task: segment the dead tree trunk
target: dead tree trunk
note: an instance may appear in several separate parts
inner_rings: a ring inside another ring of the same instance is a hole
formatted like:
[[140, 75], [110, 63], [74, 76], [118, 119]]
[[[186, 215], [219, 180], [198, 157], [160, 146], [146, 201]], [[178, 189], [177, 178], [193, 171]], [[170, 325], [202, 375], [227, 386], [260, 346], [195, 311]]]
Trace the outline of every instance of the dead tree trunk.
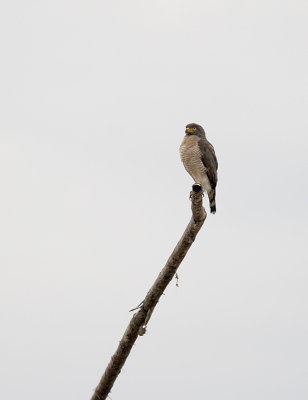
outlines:
[[133, 316], [121, 340], [115, 353], [112, 357], [91, 399], [92, 400], [105, 400], [107, 397], [129, 354], [133, 345], [139, 335], [143, 335], [146, 330], [146, 326], [156, 305], [167, 286], [174, 276], [179, 266], [196, 237], [206, 218], [206, 213], [202, 204], [202, 193], [200, 185], [195, 184], [191, 193], [191, 201], [192, 217], [185, 231], [168, 260], [165, 266], [162, 270], [141, 304], [137, 307], [138, 311]]

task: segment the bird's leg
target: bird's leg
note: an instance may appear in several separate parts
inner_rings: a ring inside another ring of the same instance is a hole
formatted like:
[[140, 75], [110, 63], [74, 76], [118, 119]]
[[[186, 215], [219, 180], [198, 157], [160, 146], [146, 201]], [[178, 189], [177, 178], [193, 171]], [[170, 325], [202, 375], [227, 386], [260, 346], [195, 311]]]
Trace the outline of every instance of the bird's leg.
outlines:
[[[200, 181], [199, 184], [201, 187], [201, 191], [202, 189], [202, 181]], [[202, 191], [202, 197], [204, 197], [204, 191]]]
[[202, 182], [200, 182], [200, 184], [202, 192], [202, 197], [204, 197], [204, 191], [202, 189]]

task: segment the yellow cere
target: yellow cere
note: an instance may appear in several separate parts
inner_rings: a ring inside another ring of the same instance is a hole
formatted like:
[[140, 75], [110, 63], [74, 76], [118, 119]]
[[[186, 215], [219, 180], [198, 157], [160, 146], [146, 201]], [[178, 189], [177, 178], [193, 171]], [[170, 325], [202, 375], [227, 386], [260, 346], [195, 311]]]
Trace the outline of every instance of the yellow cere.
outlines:
[[190, 133], [196, 130], [196, 127], [189, 127], [188, 126], [187, 131]]

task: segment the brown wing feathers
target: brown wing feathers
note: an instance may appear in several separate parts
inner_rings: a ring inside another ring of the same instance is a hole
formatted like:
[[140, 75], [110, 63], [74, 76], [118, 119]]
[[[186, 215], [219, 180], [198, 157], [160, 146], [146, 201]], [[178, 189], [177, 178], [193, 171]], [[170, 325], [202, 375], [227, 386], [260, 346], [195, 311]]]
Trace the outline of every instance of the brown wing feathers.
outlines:
[[212, 145], [210, 144], [206, 138], [201, 138], [198, 143], [201, 153], [201, 159], [207, 171], [207, 175], [209, 179], [212, 188], [215, 189], [217, 184], [217, 174], [218, 164], [214, 149]]

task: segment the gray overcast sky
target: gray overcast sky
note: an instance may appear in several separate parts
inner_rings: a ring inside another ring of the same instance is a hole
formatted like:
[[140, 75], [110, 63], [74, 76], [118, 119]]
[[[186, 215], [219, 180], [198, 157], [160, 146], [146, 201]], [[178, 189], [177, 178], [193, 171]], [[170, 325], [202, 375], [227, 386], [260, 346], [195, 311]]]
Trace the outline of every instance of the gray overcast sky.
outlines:
[[141, 301], [164, 264], [190, 218], [189, 192], [193, 181], [181, 165], [178, 150], [187, 122], [197, 122], [204, 126], [210, 141], [214, 144], [219, 162], [216, 216], [209, 215], [196, 241], [179, 270], [179, 288], [172, 282], [153, 314], [146, 337], [139, 338], [111, 394], [111, 399], [308, 400], [307, 245], [307, 1], [220, 1], [148, 1], [12, 0], [1, 4], [1, 123], [0, 149], [1, 209], [1, 262], [0, 399], [82, 400], [90, 398], [131, 317], [128, 311]]

